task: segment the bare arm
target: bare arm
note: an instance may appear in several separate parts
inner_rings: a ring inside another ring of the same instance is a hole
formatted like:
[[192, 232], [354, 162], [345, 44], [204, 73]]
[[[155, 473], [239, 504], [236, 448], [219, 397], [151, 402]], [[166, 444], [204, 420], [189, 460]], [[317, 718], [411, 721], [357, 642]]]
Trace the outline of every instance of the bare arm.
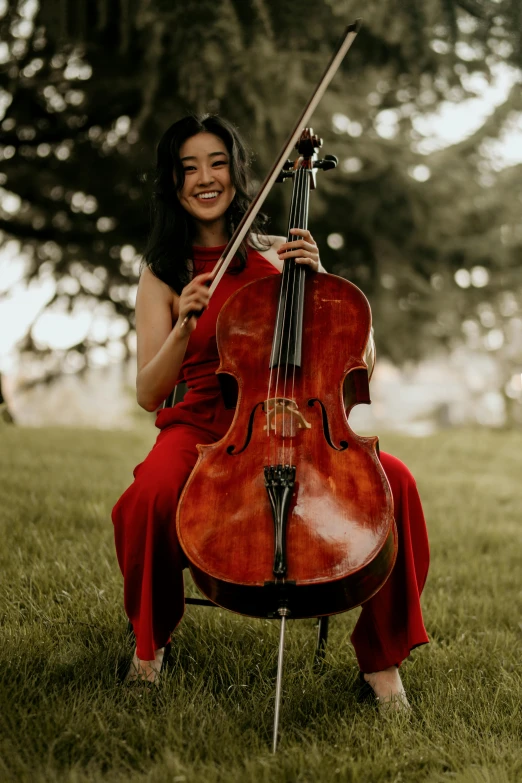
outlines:
[[[204, 309], [208, 302], [208, 290], [202, 283], [211, 275], [199, 275], [184, 289], [179, 297], [175, 294], [146, 267], [140, 278], [136, 303], [137, 361], [138, 370], [136, 384], [138, 404], [148, 411], [155, 411], [175, 386], [185, 354], [190, 334], [197, 325], [197, 319], [193, 317], [184, 327], [181, 325], [186, 315], [190, 312]], [[173, 309], [177, 320], [173, 328], [172, 321]]]

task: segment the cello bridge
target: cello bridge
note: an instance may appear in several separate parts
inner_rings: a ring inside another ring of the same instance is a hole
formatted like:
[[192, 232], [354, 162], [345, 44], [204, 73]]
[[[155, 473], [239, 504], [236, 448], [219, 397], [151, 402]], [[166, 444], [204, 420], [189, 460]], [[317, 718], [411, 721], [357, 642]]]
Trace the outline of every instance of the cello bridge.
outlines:
[[311, 425], [299, 410], [295, 401], [288, 398], [276, 397], [265, 401], [263, 407], [266, 418], [265, 431], [273, 432], [279, 434], [283, 437], [294, 437], [297, 433], [299, 429], [310, 429]]

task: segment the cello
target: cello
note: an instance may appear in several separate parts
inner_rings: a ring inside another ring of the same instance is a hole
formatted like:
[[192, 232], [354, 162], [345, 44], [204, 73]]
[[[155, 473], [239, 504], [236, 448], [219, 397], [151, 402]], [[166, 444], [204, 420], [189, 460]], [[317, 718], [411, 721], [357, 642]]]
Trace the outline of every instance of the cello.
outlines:
[[[397, 539], [390, 486], [379, 460], [377, 438], [357, 436], [347, 421], [351, 410], [358, 403], [369, 402], [368, 369], [365, 358], [371, 327], [371, 310], [365, 295], [352, 283], [335, 275], [311, 274], [291, 258], [285, 259], [283, 273], [251, 282], [233, 294], [219, 313], [216, 335], [220, 359], [219, 378], [233, 380], [238, 390], [234, 418], [227, 435], [216, 443], [198, 447], [199, 459], [185, 486], [178, 505], [176, 529], [196, 586], [215, 604], [238, 613], [256, 617], [281, 617], [281, 627], [273, 746], [276, 750], [285, 624], [287, 617], [300, 618], [326, 616], [350, 610], [372, 597], [383, 586], [395, 563]], [[288, 227], [307, 228], [310, 191], [315, 188], [317, 172], [335, 167], [335, 157], [317, 158], [321, 140], [308, 128], [302, 128], [325, 89], [343, 54], [343, 42], [268, 177], [216, 266], [210, 291], [217, 285], [273, 182], [292, 179], [293, 187]], [[344, 41], [350, 47], [359, 24], [349, 26]], [[286, 156], [297, 139], [298, 157], [293, 164]]]

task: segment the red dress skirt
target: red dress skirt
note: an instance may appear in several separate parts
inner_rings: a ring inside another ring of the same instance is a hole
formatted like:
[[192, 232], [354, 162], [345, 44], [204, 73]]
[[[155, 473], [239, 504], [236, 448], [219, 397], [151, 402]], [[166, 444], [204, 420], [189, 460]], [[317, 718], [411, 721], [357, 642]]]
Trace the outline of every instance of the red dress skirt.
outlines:
[[[274, 266], [252, 248], [248, 254], [246, 267], [238, 274], [225, 274], [190, 338], [179, 379], [186, 382], [189, 388], [182, 403], [157, 411], [156, 426], [160, 431], [150, 454], [133, 470], [134, 480], [112, 509], [117, 557], [124, 579], [124, 607], [136, 634], [138, 658], [153, 661], [156, 649], [165, 645], [184, 612], [183, 569], [187, 564], [177, 538], [175, 521], [177, 505], [183, 487], [198, 458], [196, 444], [210, 444], [223, 437], [231, 424], [234, 411], [225, 410], [215, 370], [219, 362], [215, 333], [217, 315], [224, 303], [233, 292], [252, 280], [278, 273]], [[361, 671], [374, 672], [402, 662], [414, 647], [428, 642], [420, 605], [420, 597], [428, 572], [429, 552], [426, 525], [414, 478], [403, 462], [381, 451], [381, 461], [392, 490], [398, 535], [398, 556], [390, 577], [378, 593], [364, 604], [351, 638]], [[194, 259], [197, 271], [211, 271], [223, 248], [194, 248]]]

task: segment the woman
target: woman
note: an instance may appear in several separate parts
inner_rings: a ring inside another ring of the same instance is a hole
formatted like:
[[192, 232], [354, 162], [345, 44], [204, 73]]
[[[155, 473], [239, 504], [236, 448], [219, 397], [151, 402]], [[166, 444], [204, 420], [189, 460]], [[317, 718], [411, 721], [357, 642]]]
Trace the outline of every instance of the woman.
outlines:
[[[157, 681], [166, 645], [184, 610], [182, 569], [187, 564], [176, 537], [175, 518], [179, 495], [198, 457], [196, 444], [212, 443], [224, 436], [232, 421], [233, 411], [225, 409], [215, 371], [219, 363], [215, 335], [216, 317], [230, 294], [251, 280], [282, 272], [284, 259], [292, 257], [316, 273], [324, 273], [317, 246], [308, 230], [294, 229], [291, 243], [283, 237], [267, 237], [255, 220], [249, 239], [210, 300], [206, 282], [228, 239], [249, 205], [246, 149], [234, 127], [218, 116], [187, 117], [173, 124], [162, 137], [157, 149], [157, 171], [152, 233], [144, 255], [147, 263], [140, 277], [136, 306], [137, 352], [137, 401], [147, 411], [157, 410], [179, 380], [187, 382], [189, 389], [181, 404], [159, 410], [155, 423], [160, 432], [148, 457], [134, 469], [134, 481], [112, 509], [118, 560], [124, 579], [125, 608], [136, 635], [137, 646], [127, 680]], [[352, 637], [363, 678], [381, 703], [408, 708], [398, 668], [412, 648], [428, 641], [418, 600], [427, 575], [429, 553], [425, 524], [415, 482], [405, 465], [390, 455], [381, 452], [381, 460], [392, 490], [399, 537], [399, 552], [393, 572], [378, 594], [365, 603]], [[204, 311], [199, 319], [193, 316], [184, 324], [189, 313]]]

